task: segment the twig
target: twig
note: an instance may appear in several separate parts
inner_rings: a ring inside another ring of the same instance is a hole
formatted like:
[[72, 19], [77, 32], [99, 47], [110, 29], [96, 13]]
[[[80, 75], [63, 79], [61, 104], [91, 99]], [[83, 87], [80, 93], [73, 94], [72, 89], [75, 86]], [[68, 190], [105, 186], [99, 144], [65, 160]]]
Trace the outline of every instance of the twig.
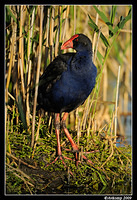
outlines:
[[120, 73], [120, 65], [118, 71], [117, 85], [116, 95], [115, 108], [115, 113], [114, 124], [114, 128], [115, 140], [114, 141], [116, 145], [116, 140], [117, 126], [117, 113], [118, 99], [119, 87]]
[[87, 131], [87, 147], [89, 143], [89, 136], [91, 124], [92, 121], [91, 116], [91, 112], [89, 115], [89, 121]]
[[[24, 61], [23, 57], [24, 43], [24, 39], [23, 37], [19, 39], [19, 47], [18, 62], [18, 73], [20, 68], [21, 81], [21, 85], [23, 96], [23, 104], [25, 101], [25, 89], [24, 78], [23, 73]], [[23, 31], [22, 26], [23, 28], [23, 5], [21, 5], [20, 10], [20, 27], [19, 36], [21, 36]], [[19, 78], [19, 73], [18, 76]]]
[[24, 80], [23, 71], [22, 60], [23, 59], [19, 58], [19, 63], [21, 76], [21, 83], [23, 96], [23, 102], [25, 102], [25, 95], [26, 91], [25, 90]]
[[15, 169], [7, 169], [7, 171], [12, 171], [12, 173], [16, 176], [22, 180], [23, 180], [27, 187], [31, 195], [32, 193], [28, 185], [28, 184], [33, 187], [34, 187], [34, 185], [27, 181], [26, 181], [24, 177], [23, 178], [21, 174], [21, 176], [14, 172], [13, 171]]
[[[95, 32], [94, 31], [93, 42], [92, 43], [93, 53], [94, 55], [95, 45], [96, 37], [97, 33]], [[95, 24], [98, 25], [98, 21], [99, 15], [97, 12], [96, 17]], [[100, 6], [98, 4], [98, 9], [100, 9]], [[94, 58], [94, 60], [95, 60], [95, 59]]]
[[123, 155], [129, 162], [132, 166], [132, 163], [127, 156], [124, 156], [126, 155], [122, 153], [120, 149], [115, 146], [114, 146], [117, 150], [117, 151]]
[[37, 169], [37, 168], [25, 162], [18, 158], [17, 158], [13, 155], [7, 152], [6, 151], [7, 156], [8, 156], [17, 161], [31, 168], [36, 169]]
[[99, 41], [100, 36], [102, 27], [101, 28], [100, 26], [99, 31], [96, 43], [96, 47], [94, 55], [94, 63], [95, 61], [97, 56], [97, 52]]
[[33, 112], [32, 125], [32, 134], [31, 143], [31, 147], [33, 147], [34, 143], [34, 137], [35, 127], [35, 123], [36, 107], [37, 102], [38, 88], [39, 79], [40, 71], [41, 61], [41, 57], [42, 53], [41, 55], [42, 45], [42, 34], [43, 18], [43, 6], [40, 6], [40, 28], [39, 41], [39, 45], [38, 60], [37, 68], [36, 81], [36, 85], [35, 89], [34, 102]]
[[29, 38], [32, 38], [33, 28], [34, 21], [35, 11], [35, 7], [32, 13], [31, 25], [29, 24], [30, 26], [28, 32], [29, 33], [28, 36], [28, 60], [27, 65], [28, 69], [27, 76], [27, 87], [26, 102], [26, 118], [27, 126], [31, 125], [30, 124], [30, 120], [29, 117], [30, 113], [29, 100], [29, 86], [31, 79], [31, 66], [32, 62], [30, 58], [30, 54], [32, 43], [31, 39]]
[[12, 98], [10, 99], [14, 99], [12, 100], [15, 101], [15, 99], [8, 91], [8, 95]]
[[[22, 175], [28, 179], [32, 182], [34, 183], [34, 179], [33, 181], [29, 176], [19, 169], [17, 168], [15, 168], [10, 165], [6, 163], [7, 166], [12, 169], [12, 172], [14, 170], [18, 172]], [[35, 186], [33, 185], [30, 183], [31, 186]]]
[[76, 5], [74, 5], [74, 35], [76, 31]]
[[36, 143], [35, 141], [34, 146], [32, 154], [32, 159], [34, 157], [35, 147], [36, 149], [37, 142], [39, 135], [39, 130], [41, 122], [41, 116], [40, 114], [39, 123], [38, 121], [38, 126], [36, 134], [36, 140], [35, 138]]
[[109, 161], [112, 156], [114, 151], [113, 146], [113, 144], [112, 140], [110, 140], [111, 144], [111, 149], [112, 149], [111, 153], [104, 163], [102, 164], [100, 168], [101, 168]]
[[81, 135], [80, 127], [80, 123], [81, 121], [79, 115], [77, 114], [78, 121], [77, 128], [77, 144], [79, 147], [79, 139]]
[[66, 29], [68, 21], [69, 7], [69, 5], [65, 6], [67, 7], [67, 9], [65, 13], [64, 14], [64, 19], [65, 19], [64, 23], [64, 27], [62, 31], [62, 41], [64, 42], [65, 35], [66, 33]]

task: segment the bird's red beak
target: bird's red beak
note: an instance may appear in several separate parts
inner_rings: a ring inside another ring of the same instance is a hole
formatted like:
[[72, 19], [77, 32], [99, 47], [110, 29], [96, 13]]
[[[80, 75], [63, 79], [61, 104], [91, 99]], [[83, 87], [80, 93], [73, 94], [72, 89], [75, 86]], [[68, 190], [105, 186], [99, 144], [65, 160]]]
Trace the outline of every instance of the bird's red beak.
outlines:
[[61, 50], [68, 49], [69, 48], [73, 48], [73, 40], [79, 36], [78, 34], [77, 34], [73, 36], [68, 40], [61, 46]]

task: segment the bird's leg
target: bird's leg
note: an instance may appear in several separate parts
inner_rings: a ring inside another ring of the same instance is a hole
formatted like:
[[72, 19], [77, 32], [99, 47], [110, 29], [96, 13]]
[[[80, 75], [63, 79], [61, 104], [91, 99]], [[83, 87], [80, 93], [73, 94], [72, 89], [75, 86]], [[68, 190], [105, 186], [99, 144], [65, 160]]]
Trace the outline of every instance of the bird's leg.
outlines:
[[62, 123], [63, 129], [66, 135], [70, 142], [72, 147], [75, 154], [75, 158], [76, 166], [78, 166], [78, 156], [79, 150], [77, 146], [73, 140], [70, 134], [69, 133], [69, 132], [66, 127], [66, 121], [68, 114], [69, 113], [65, 113], [62, 119]]
[[61, 159], [62, 162], [65, 167], [66, 167], [65, 162], [63, 161], [61, 149], [60, 142], [59, 134], [60, 132], [60, 121], [59, 114], [58, 112], [55, 118], [55, 129], [57, 141], [57, 156], [55, 160], [47, 165], [48, 166], [51, 164], [55, 163], [58, 159]]
[[[78, 147], [73, 140], [69, 132], [66, 127], [66, 121], [68, 114], [69, 113], [65, 113], [62, 119], [62, 123], [63, 129], [66, 135], [70, 142], [74, 152], [75, 152], [75, 158], [76, 166], [78, 166], [78, 157], [79, 151]], [[85, 160], [91, 164], [94, 165], [94, 163], [87, 158], [87, 157], [83, 155], [84, 156], [82, 156], [84, 160]]]
[[[57, 156], [54, 161], [53, 161], [46, 166], [50, 166], [49, 165], [54, 163], [59, 159], [60, 159], [65, 167], [67, 167], [64, 161], [63, 162], [63, 158], [70, 159], [66, 157], [63, 157], [62, 155], [61, 148], [59, 135], [60, 131], [60, 121], [59, 112], [56, 116], [55, 121], [55, 129], [57, 141]], [[73, 174], [70, 170], [69, 172], [73, 177]]]
[[56, 116], [55, 121], [55, 129], [57, 141], [57, 155], [60, 156], [62, 155], [61, 150], [60, 141], [59, 137], [60, 127], [59, 112]]

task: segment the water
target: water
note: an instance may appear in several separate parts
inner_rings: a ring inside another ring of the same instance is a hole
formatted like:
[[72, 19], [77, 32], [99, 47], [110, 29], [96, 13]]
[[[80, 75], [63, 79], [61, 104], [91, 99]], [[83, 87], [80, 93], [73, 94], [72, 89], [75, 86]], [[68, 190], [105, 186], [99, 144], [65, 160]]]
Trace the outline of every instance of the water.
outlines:
[[[132, 128], [131, 115], [126, 115], [128, 116], [121, 116], [121, 120], [124, 131], [125, 131], [125, 135], [124, 135], [126, 140], [129, 145], [132, 145]], [[110, 101], [115, 101], [115, 90], [117, 82], [117, 79], [116, 78], [110, 70], [108, 68], [108, 83], [107, 96], [107, 100]], [[131, 113], [132, 111], [132, 102], [129, 97], [128, 99], [128, 103], [127, 112]], [[126, 86], [122, 86], [125, 84], [120, 83], [119, 90], [119, 92], [123, 92], [121, 91], [125, 89], [124, 87]], [[122, 99], [122, 108], [124, 104], [124, 99]], [[118, 107], [120, 105], [119, 103]], [[118, 142], [120, 141], [119, 139]], [[130, 86], [131, 88], [131, 85]]]

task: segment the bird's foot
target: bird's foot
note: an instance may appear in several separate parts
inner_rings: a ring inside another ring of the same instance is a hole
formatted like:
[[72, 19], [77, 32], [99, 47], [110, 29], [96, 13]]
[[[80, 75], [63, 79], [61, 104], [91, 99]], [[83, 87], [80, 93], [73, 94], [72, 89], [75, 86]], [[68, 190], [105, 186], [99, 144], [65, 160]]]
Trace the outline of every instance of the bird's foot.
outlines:
[[65, 113], [62, 119], [61, 123], [64, 131], [68, 139], [71, 144], [73, 151], [73, 152], [75, 155], [75, 163], [77, 168], [78, 164], [78, 163], [80, 159], [79, 158], [80, 153], [81, 153], [81, 160], [83, 160], [83, 159], [93, 165], [94, 165], [94, 163], [88, 159], [84, 154], [83, 156], [83, 151], [80, 152], [80, 151], [78, 147], [74, 141], [73, 140], [67, 128], [66, 127], [66, 123], [65, 125], [66, 121], [67, 118], [68, 114], [69, 113]]
[[66, 149], [64, 150], [68, 151], [72, 151], [75, 155], [75, 159], [74, 160], [76, 164], [77, 167], [78, 165], [78, 163], [83, 161], [84, 160], [89, 163], [93, 165], [95, 164], [84, 155], [82, 154], [87, 154], [99, 152], [99, 150], [96, 150], [88, 152], [84, 152], [79, 150], [79, 149], [76, 150], [72, 149], [74, 150]]
[[[72, 160], [73, 159], [60, 155], [56, 157], [55, 160], [45, 166], [47, 167], [52, 164], [54, 164], [59, 158], [62, 162], [62, 164], [63, 164], [65, 168], [67, 168], [66, 163], [65, 165], [64, 159]], [[69, 169], [69, 173], [73, 176], [73, 174]]]

